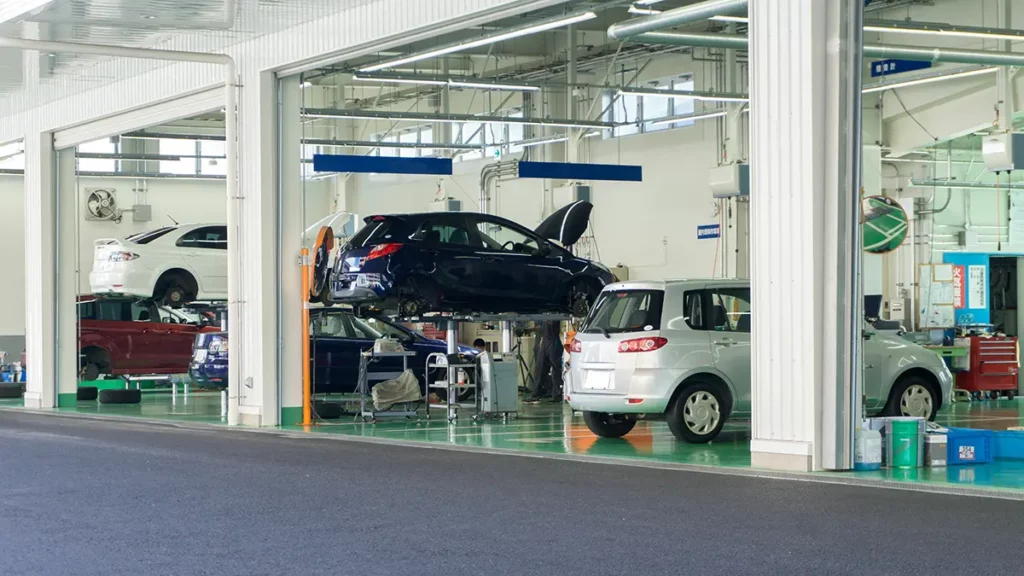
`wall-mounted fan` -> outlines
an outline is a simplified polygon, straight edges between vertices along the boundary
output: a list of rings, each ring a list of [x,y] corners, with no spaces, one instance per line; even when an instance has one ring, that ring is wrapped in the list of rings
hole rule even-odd
[[[87,189],[88,195],[85,202],[86,214],[86,220],[97,221],[112,221],[118,224],[121,220],[121,212],[117,207],[115,192],[113,189],[96,188],[94,189]]]

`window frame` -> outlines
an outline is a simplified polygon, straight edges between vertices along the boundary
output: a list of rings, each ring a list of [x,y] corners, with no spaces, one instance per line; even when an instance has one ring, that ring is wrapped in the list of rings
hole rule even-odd
[[[185,233],[176,240],[175,246],[179,248],[195,248],[209,250],[227,250],[227,234],[226,225],[211,225],[197,228]],[[208,240],[195,240],[195,245],[186,245],[183,243],[186,238],[191,235],[200,233],[210,229],[223,230],[221,234],[224,238],[223,245],[207,245],[215,242]]]

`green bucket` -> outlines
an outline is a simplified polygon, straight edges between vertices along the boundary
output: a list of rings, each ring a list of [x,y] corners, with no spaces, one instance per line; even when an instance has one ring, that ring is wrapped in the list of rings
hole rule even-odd
[[[918,468],[920,418],[899,417],[890,419],[888,423],[887,437],[889,460],[889,465],[894,468]]]

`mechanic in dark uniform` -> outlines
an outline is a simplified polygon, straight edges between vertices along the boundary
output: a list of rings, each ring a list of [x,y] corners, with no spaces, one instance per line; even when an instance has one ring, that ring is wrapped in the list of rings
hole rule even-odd
[[[547,397],[552,401],[562,402],[563,372],[563,355],[564,349],[561,340],[560,323],[556,321],[545,321],[541,323],[534,351],[534,377],[535,387],[532,394],[523,401],[528,404],[538,404],[542,398]]]

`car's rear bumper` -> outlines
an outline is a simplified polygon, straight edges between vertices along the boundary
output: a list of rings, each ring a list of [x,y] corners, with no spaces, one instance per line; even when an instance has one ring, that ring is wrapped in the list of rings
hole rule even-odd
[[[190,364],[189,375],[198,386],[206,388],[219,388],[227,386],[228,372],[228,368],[226,363],[222,365],[218,363],[196,363],[194,362]]]
[[[94,272],[89,273],[90,288],[93,294],[97,295],[108,294],[119,294],[143,297],[149,297],[153,295],[154,286],[142,274],[127,272]]]
[[[568,402],[572,409],[579,411],[585,411],[602,412],[616,414],[659,414],[665,412],[667,405],[667,400],[663,397],[648,397],[636,395],[599,394],[573,391],[568,394]]]
[[[381,274],[358,273],[354,274],[346,274],[335,278],[331,286],[333,299],[340,302],[369,302],[382,300],[388,297],[386,287],[391,283]]]

